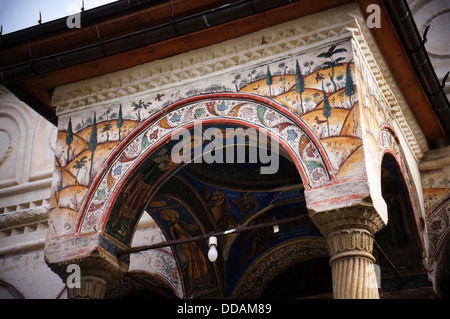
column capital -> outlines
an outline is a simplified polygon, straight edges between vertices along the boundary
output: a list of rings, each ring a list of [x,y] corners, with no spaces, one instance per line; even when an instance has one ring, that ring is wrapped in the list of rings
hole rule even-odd
[[[120,267],[120,264],[114,264],[104,256],[97,252],[92,252],[89,256],[68,260],[50,265],[51,269],[58,274],[67,285],[68,291],[68,297],[72,299],[101,299],[105,297],[107,285],[122,278],[126,272],[126,267]],[[81,286],[77,287],[70,287],[68,280],[72,273],[68,270],[69,265],[77,265],[79,268],[80,282]]]
[[[68,299],[102,299],[105,297],[107,285],[106,281],[100,278],[93,276],[81,276],[81,288],[68,288]]]
[[[379,230],[385,226],[384,222],[376,210],[371,205],[359,205],[350,206],[317,213],[314,212],[310,213],[311,218],[326,239],[330,254],[330,265],[332,269],[333,285],[333,290],[334,298],[341,299],[366,299],[379,298],[375,274],[373,266],[375,259],[372,254],[373,244],[373,235]]]
[[[337,260],[343,258],[356,257],[361,258],[365,258],[373,262],[376,261],[372,254],[373,242],[373,235],[368,232],[367,230],[359,228],[353,228],[346,230],[340,230],[329,234],[326,238],[331,257],[330,264],[333,264]]]
[[[348,206],[321,212],[310,211],[310,216],[313,221],[320,231],[325,237],[332,233],[340,230],[359,229],[364,229],[373,235],[385,226],[385,223],[373,206],[361,204]]]

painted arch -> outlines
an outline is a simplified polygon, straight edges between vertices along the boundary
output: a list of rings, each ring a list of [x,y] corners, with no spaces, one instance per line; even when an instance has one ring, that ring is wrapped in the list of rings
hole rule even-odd
[[[124,186],[136,175],[136,171],[142,164],[158,157],[159,169],[166,170],[173,164],[167,154],[157,154],[160,147],[170,141],[172,135],[182,128],[192,128],[194,124],[200,121],[205,124],[228,124],[254,128],[277,140],[284,149],[288,152],[297,168],[302,179],[305,189],[317,187],[331,183],[335,178],[328,158],[320,143],[305,123],[291,112],[270,99],[249,94],[232,94],[225,93],[198,96],[181,101],[155,114],[142,123],[123,140],[104,163],[92,184],[85,198],[78,216],[76,229],[78,234],[86,234],[104,230],[111,210]]]

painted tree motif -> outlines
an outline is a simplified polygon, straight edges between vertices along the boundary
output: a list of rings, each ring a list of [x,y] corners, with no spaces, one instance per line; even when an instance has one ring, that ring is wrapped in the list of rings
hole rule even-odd
[[[345,95],[349,97],[349,105],[350,109],[352,107],[351,96],[355,93],[354,84],[352,77],[351,70],[351,59],[346,66],[345,83],[345,90],[344,88]]]
[[[288,67],[285,62],[281,62],[278,67],[280,68],[281,72],[281,74],[279,80],[282,85],[282,93],[285,93],[286,91],[286,79],[284,75],[287,73],[287,69]]]
[[[88,146],[88,150],[91,151],[90,171],[89,172],[89,183],[91,183],[92,179],[92,170],[94,163],[93,164],[94,154],[97,147],[97,131],[96,114],[94,113],[93,123],[92,125],[90,137]]]
[[[138,121],[141,122],[141,115],[140,113],[143,108],[146,110],[152,103],[150,102],[145,103],[141,100],[140,99],[138,103],[133,102],[132,105],[134,107],[133,111],[137,111],[136,113]]]
[[[314,63],[314,61],[309,61],[311,62],[304,62],[303,64],[304,68],[309,68],[306,72],[306,74],[310,74],[312,70],[312,66]]]
[[[120,137],[121,132],[121,128],[123,125],[123,118],[122,109],[122,105],[121,103],[119,107],[118,118],[116,124],[116,128],[117,126],[119,133],[118,131],[119,137],[119,142],[121,139],[121,135]]]
[[[343,64],[341,62],[346,58],[344,57],[339,57],[335,59],[332,57],[336,54],[340,53],[347,52],[347,50],[343,48],[340,48],[336,49],[337,45],[334,45],[329,48],[327,52],[323,52],[318,55],[317,56],[317,57],[330,59],[328,60],[330,61],[326,61],[322,64],[322,68],[326,70],[331,68],[331,73],[328,73],[331,82],[333,85],[335,93],[336,92],[338,88],[334,80],[335,70],[334,68]]]
[[[72,167],[77,170],[76,177],[76,183],[79,184],[78,181],[78,176],[80,169],[81,169],[86,166],[85,165],[87,161],[87,156],[83,156],[79,161],[77,160],[75,161],[75,165]]]
[[[302,114],[304,114],[303,103],[302,94],[305,90],[305,87],[303,75],[300,68],[298,61],[296,61],[295,80],[295,87],[296,91],[300,96],[300,100],[301,110]]]
[[[109,140],[109,131],[111,130],[112,126],[111,122],[108,121],[108,122],[104,124],[104,126],[102,130],[102,134],[103,133],[105,132],[107,137],[106,142],[110,141]]]
[[[69,158],[69,154],[70,146],[73,141],[73,136],[72,125],[71,118],[69,118],[68,129],[67,127],[66,137],[67,153],[67,158],[66,162],[68,163],[70,161]]]
[[[323,82],[322,83],[323,101],[323,115],[326,119],[327,123],[327,127],[328,137],[330,132],[329,129],[329,121],[328,119],[331,115],[331,110],[327,95],[324,89]]]
[[[266,78],[266,83],[269,87],[269,96],[272,97],[271,86],[273,82],[271,73],[268,65],[267,69]]]

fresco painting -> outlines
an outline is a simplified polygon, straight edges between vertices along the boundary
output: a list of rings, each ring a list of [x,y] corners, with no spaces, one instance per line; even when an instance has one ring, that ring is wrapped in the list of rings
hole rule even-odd
[[[280,231],[275,233],[271,227],[256,229],[242,233],[229,243],[229,248],[226,261],[226,275],[229,282],[228,288],[231,292],[249,266],[255,262],[265,253],[272,248],[288,242],[291,240],[301,238],[322,238],[322,236],[311,220],[308,217],[306,206],[302,198],[298,196],[297,201],[280,201],[269,208],[260,212],[248,220],[245,225],[251,226],[275,220],[279,220],[296,216],[304,216],[304,221],[301,223],[284,224],[279,226]]]
[[[53,187],[51,199],[51,205],[53,213],[62,213],[69,216],[64,226],[64,230],[69,232],[72,231],[72,225],[86,193],[90,185],[92,178],[97,172],[104,160],[119,143],[121,139],[134,129],[138,125],[138,121],[123,119],[121,112],[121,106],[118,113],[111,113],[112,108],[108,108],[106,112],[98,117],[94,114],[88,117],[81,117],[74,121],[70,117],[66,128],[58,130],[57,141],[55,151],[55,170],[58,181],[53,183]],[[91,137],[93,131],[96,131],[96,141],[92,144]]]
[[[195,241],[172,246],[171,248],[175,255],[178,262],[179,271],[183,278],[184,293],[187,298],[197,298],[206,296],[213,297],[217,290],[217,280],[210,274],[215,274],[211,263],[207,261],[207,245],[206,241]],[[159,196],[149,203],[146,211],[157,223],[168,240],[182,240],[197,236],[202,235],[204,231],[188,207],[184,203],[174,196]]]
[[[404,179],[405,174],[402,171],[403,168],[398,166],[395,156],[389,153],[382,158],[382,168],[381,172],[382,178],[382,188],[383,196],[388,207],[389,218],[389,222],[387,226],[374,235],[376,240],[386,255],[390,256],[390,262],[396,265],[396,268],[401,271],[414,269],[417,265],[421,265],[421,252],[419,248],[422,244],[418,241],[417,232],[417,225],[410,196],[408,181]],[[384,260],[380,259],[380,266],[383,272],[388,273],[392,271]]]
[[[306,175],[305,181],[312,187],[325,184],[331,179],[327,172],[327,160],[317,146],[307,134],[305,129],[281,113],[277,113],[273,119],[266,119],[272,113],[273,109],[259,102],[240,100],[233,95],[226,95],[210,97],[206,100],[194,101],[168,112],[161,118],[148,125],[139,126],[137,132],[133,134],[133,140],[126,143],[125,148],[112,161],[106,170],[102,173],[100,181],[94,191],[96,196],[91,197],[87,204],[86,213],[83,217],[81,228],[82,234],[94,231],[100,227],[98,223],[102,218],[104,207],[116,190],[117,182],[110,183],[110,179],[114,181],[120,180],[132,170],[136,163],[148,157],[149,151],[155,152],[160,142],[171,138],[173,132],[187,123],[193,125],[195,121],[193,117],[200,110],[201,116],[195,120],[214,121],[218,120],[222,125],[224,120],[230,119],[245,126],[252,124],[280,135],[285,147],[289,148],[298,161],[299,165],[303,165],[301,172]],[[157,164],[159,168],[173,167],[173,162],[169,154],[165,154]],[[159,139],[150,137],[157,129],[159,133]]]
[[[392,116],[368,65],[348,40],[335,44],[247,68],[235,69],[231,73],[155,92],[133,95],[127,100],[92,108],[91,113],[75,112],[60,119],[55,159],[56,165],[52,194],[52,214],[58,217],[52,227],[58,236],[75,233],[83,235],[102,231],[102,235],[122,248],[130,245],[141,214],[147,214],[155,221],[166,240],[179,239],[296,216],[304,216],[302,223],[282,225],[279,234],[270,229],[259,229],[219,239],[222,262],[214,267],[206,258],[208,249],[206,241],[170,247],[173,270],[181,281],[171,285],[178,295],[186,297],[217,297],[217,293],[230,293],[237,287],[246,270],[273,247],[280,247],[297,238],[320,240],[322,236],[309,218],[304,195],[305,190],[362,177],[376,180],[369,182],[381,185],[381,163],[385,153],[394,156],[411,191],[407,196],[417,196],[401,149],[392,129]],[[170,153],[175,142],[170,138],[176,131],[187,127],[190,131],[197,122],[220,129],[225,142],[227,138],[226,127],[254,127],[282,140],[280,172],[272,176],[261,176],[258,164],[223,165],[211,164],[180,165],[173,162]],[[299,186],[288,191],[268,191],[267,185],[283,188],[274,181]],[[228,284],[218,288],[218,277]],[[188,142],[194,145],[201,142],[194,137]]]
[[[53,184],[52,199],[52,209],[61,213],[70,211],[65,226],[59,225],[59,234],[73,232],[79,207],[87,207],[87,214],[83,218],[89,221],[82,233],[97,230],[99,217],[96,217],[121,178],[144,151],[169,134],[183,123],[218,118],[234,118],[256,124],[263,128],[279,130],[281,136],[305,165],[305,172],[312,188],[329,182],[331,175],[338,179],[365,174],[365,158],[368,153],[377,158],[380,148],[378,135],[383,125],[389,125],[376,84],[369,76],[363,62],[355,55],[350,40],[247,69],[212,79],[197,82],[155,93],[148,93],[133,100],[101,107],[93,114],[73,113],[70,117],[60,120],[55,160],[57,175]],[[309,132],[305,132],[292,126],[293,122],[274,110],[257,103],[218,98],[209,102],[190,103],[171,112],[137,134],[126,146],[119,160],[113,163],[99,184],[91,203],[84,202],[87,191],[106,159],[130,133],[145,125],[145,121],[162,109],[184,100],[211,93],[225,93],[268,98],[301,122]],[[174,164],[166,154],[160,160],[158,167],[172,168]],[[326,153],[321,155],[308,134],[313,135]],[[327,167],[324,156],[331,166],[331,172]]]
[[[187,210],[174,203],[174,199],[187,192],[178,181],[176,187],[159,191],[149,205],[147,212],[156,220],[168,239],[175,239],[174,235],[181,235],[188,231],[191,236],[209,232],[205,229],[200,230],[203,225],[214,224],[221,230],[225,230],[243,226],[250,226],[270,221],[298,216],[304,216],[304,222],[293,222],[288,224],[280,225],[280,232],[275,234],[271,227],[264,228],[227,236],[220,236],[218,240],[221,253],[219,258],[223,258],[224,264],[216,263],[215,268],[217,273],[223,273],[227,283],[226,290],[232,291],[248,265],[255,261],[269,248],[301,236],[307,238],[321,238],[321,235],[308,216],[302,187],[284,191],[250,190],[239,186],[239,182],[232,178],[235,173],[228,173],[226,177],[233,186],[225,187],[219,187],[192,176],[193,171],[182,171],[178,172],[175,179],[181,178],[183,184],[188,185],[191,190],[191,196],[195,197],[203,204],[210,221],[199,222],[192,214],[187,217],[181,214]],[[180,219],[184,220],[183,229],[178,233],[170,229],[172,224],[177,224]],[[184,272],[185,281],[194,282],[196,277],[194,272]],[[198,256],[199,264],[203,265],[204,257]],[[209,293],[207,286],[203,286],[205,295]],[[188,263],[187,259],[182,258],[180,263]],[[195,249],[193,247],[184,247],[183,250]],[[198,253],[202,249],[196,248],[194,254]],[[206,240],[199,243],[202,245],[206,244]],[[166,195],[167,191],[171,191],[171,195]]]
[[[172,250],[170,247],[162,247],[157,249],[149,250],[135,254],[130,255],[130,272],[139,271],[143,265],[152,276],[157,277],[168,285],[175,295],[179,298],[184,298],[184,292],[182,282],[182,278],[177,265],[176,259]],[[133,240],[133,246],[145,245],[149,243],[149,242],[154,243],[165,241],[166,239],[161,229],[155,225],[147,230],[142,236],[135,236]],[[143,216],[147,221],[147,216]],[[143,213],[146,215],[149,213],[145,212]]]

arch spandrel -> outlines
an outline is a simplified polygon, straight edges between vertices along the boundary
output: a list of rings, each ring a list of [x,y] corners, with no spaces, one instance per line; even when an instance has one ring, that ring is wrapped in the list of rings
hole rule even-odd
[[[145,121],[116,148],[103,166],[86,198],[79,219],[78,234],[87,234],[103,228],[106,222],[108,213],[111,209],[120,190],[136,169],[152,155],[163,143],[167,142],[176,131],[182,128],[188,128],[201,121],[205,123],[227,123],[240,125],[244,127],[253,127],[277,139],[291,156],[302,178],[305,188],[319,187],[331,182],[334,178],[330,163],[319,143],[306,125],[299,119],[271,100],[246,94],[223,94],[219,95],[207,95],[189,99],[173,105]]]
[[[93,176],[88,175],[86,170],[76,168],[77,161],[81,164],[84,155],[89,157],[92,152],[87,151],[91,129],[88,122],[90,115],[78,117],[76,126],[81,122],[80,138],[85,141],[84,152],[70,162],[64,160],[65,153],[69,158],[69,152],[61,152],[61,164],[70,165],[68,174],[61,173],[61,188],[75,179],[72,189],[84,188],[79,197],[84,196],[70,212],[74,218],[68,222],[70,226],[62,231],[64,235],[75,237],[93,234],[104,234],[114,205],[119,205],[121,193],[134,183],[140,183],[143,197],[150,195],[157,186],[158,180],[146,181],[138,180],[140,167],[157,160],[167,172],[157,172],[156,176],[163,181],[168,171],[167,154],[160,154],[161,147],[171,140],[171,136],[182,129],[191,129],[198,121],[212,126],[227,124],[254,128],[277,140],[295,164],[303,183],[307,207],[312,214],[360,203],[371,205],[373,192],[368,174],[370,164],[377,163],[367,156],[378,154],[376,135],[385,118],[377,113],[383,107],[376,107],[366,90],[377,87],[364,82],[366,78],[361,76],[362,60],[353,55],[352,45],[349,40],[318,50],[257,67],[244,78],[245,69],[225,76],[219,80],[223,85],[208,92],[223,92],[206,94],[209,83],[204,81],[164,91],[158,94],[146,93],[138,102],[121,100],[120,109],[117,104],[110,106],[116,111],[123,112],[124,117],[108,112],[101,114],[98,110],[99,129],[98,144],[110,144],[109,153],[102,149],[95,151]],[[297,58],[303,66],[308,62],[309,68],[304,70],[305,90],[301,96],[296,90],[296,70]],[[326,66],[329,54],[337,56],[341,62],[334,69],[334,84]],[[127,214],[137,220],[144,202],[137,202]],[[271,81],[267,81],[268,75],[261,78],[260,73],[272,69]],[[100,129],[105,130],[110,121],[113,127],[101,136]],[[68,127],[67,122],[61,121],[60,134]],[[66,212],[57,206],[54,211],[62,215]],[[63,135],[59,142],[67,151]],[[236,85],[236,93],[229,86],[230,82]],[[120,120],[124,122],[123,127],[118,129]],[[367,138],[367,132],[375,138]],[[134,231],[131,226],[126,232]],[[87,167],[91,167],[88,157]],[[377,146],[369,150],[372,144]],[[312,64],[318,65],[313,70]],[[278,67],[280,71],[274,71]]]
[[[128,100],[124,99],[91,112],[74,113],[59,120],[58,144],[61,151],[57,160],[61,167],[53,187],[52,205],[55,218],[65,216],[54,230],[57,236],[84,234],[101,231],[112,204],[105,205],[105,200],[119,191],[116,185],[124,186],[123,173],[151,154],[141,151],[149,146],[153,151],[178,128],[184,128],[198,120],[234,122],[240,125],[254,127],[285,142],[287,150],[297,166],[306,190],[317,189],[324,194],[322,199],[312,198],[309,202],[331,199],[325,185],[339,188],[338,192],[334,192],[331,200],[344,203],[353,196],[354,191],[338,186],[345,184],[352,186],[357,182],[357,190],[365,190],[364,155],[361,134],[360,111],[361,107],[357,92],[348,88],[360,86],[356,76],[357,65],[352,60],[352,41],[345,40],[309,51],[287,56],[269,63],[260,63],[212,78],[198,80],[187,85],[180,85],[161,88],[158,92],[150,91],[140,94],[138,98]],[[93,116],[96,112],[98,123],[98,147],[93,158],[88,150]],[[73,122],[74,136],[72,146],[67,146],[67,129],[71,117]],[[297,86],[299,76],[303,77],[305,90],[301,93]],[[339,60],[330,73],[330,55]],[[75,143],[84,153],[74,152]],[[216,104],[207,104],[207,98],[214,100]],[[61,194],[65,205],[59,206]],[[93,165],[92,174],[87,173]],[[70,162],[64,158],[70,156]]]

